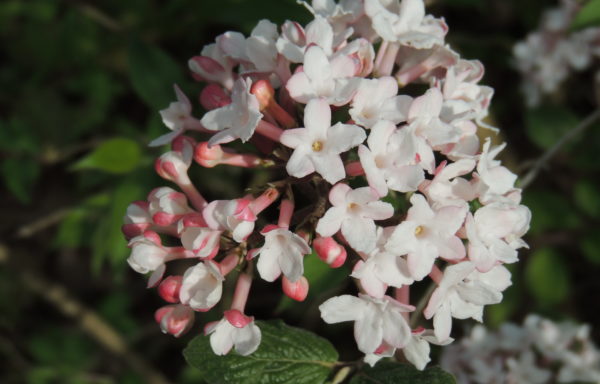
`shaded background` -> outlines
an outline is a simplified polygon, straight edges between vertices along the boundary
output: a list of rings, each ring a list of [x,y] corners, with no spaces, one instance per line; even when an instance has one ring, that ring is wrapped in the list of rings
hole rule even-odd
[[[176,83],[193,95],[202,88],[187,74],[186,61],[227,29],[249,33],[258,20],[265,17],[280,25],[286,18],[306,23],[311,16],[292,0],[170,0],[91,1],[5,0],[0,3],[0,180],[0,383],[146,383],[154,380],[186,383],[199,382],[192,368],[187,368],[180,352],[190,338],[201,330],[200,324],[179,340],[161,334],[152,314],[162,303],[154,291],[145,291],[145,280],[127,267],[128,248],[120,232],[123,214],[130,201],[144,199],[152,188],[167,184],[153,173],[153,159],[162,152],[145,144],[166,131],[157,112],[174,100],[171,84]],[[524,202],[533,212],[532,228],[526,238],[532,250],[521,252],[521,262],[512,266],[514,284],[506,293],[504,303],[488,308],[485,322],[493,327],[507,320],[519,322],[532,310],[555,319],[574,319],[595,325],[594,338],[599,341],[600,206],[599,179],[600,126],[595,126],[568,145],[524,193]],[[429,13],[445,17],[451,29],[446,40],[465,58],[482,60],[487,70],[483,83],[496,88],[491,114],[508,145],[502,156],[507,166],[522,176],[533,161],[595,108],[592,70],[577,74],[539,108],[528,110],[518,89],[521,77],[512,69],[512,45],[537,27],[541,10],[556,3],[548,0],[505,0],[440,0],[430,2]],[[346,325],[323,327],[315,307],[342,284],[343,274],[331,274],[319,264],[306,267],[316,276],[308,302],[294,307],[280,301],[279,286],[259,285],[251,299],[249,312],[263,318],[281,315],[289,323],[314,329],[342,347],[341,358],[358,357]],[[248,184],[258,182],[254,174],[221,167],[209,171],[195,170],[199,189],[210,198],[233,198]],[[200,106],[192,99],[196,116],[201,116]]]

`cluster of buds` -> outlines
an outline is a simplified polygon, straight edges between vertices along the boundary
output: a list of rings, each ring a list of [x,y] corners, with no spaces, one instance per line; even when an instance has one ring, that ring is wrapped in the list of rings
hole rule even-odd
[[[489,384],[494,383],[529,383],[534,384],[557,383],[600,383],[600,350],[591,342],[589,326],[576,324],[569,322],[556,323],[535,315],[529,315],[522,326],[506,323],[496,332],[489,332],[484,326],[478,325],[473,328],[470,335],[454,345],[444,349],[441,360],[442,367],[455,375],[459,383]]]
[[[225,354],[233,347],[243,356],[251,353],[260,345],[260,330],[244,312],[254,274],[269,283],[281,278],[282,292],[296,300],[305,300],[310,285],[304,274],[304,258],[316,255],[333,269],[349,263],[360,294],[331,297],[319,307],[326,323],[353,321],[357,345],[369,364],[400,351],[421,370],[429,360],[429,343],[449,344],[453,318],[481,320],[484,306],[501,302],[503,292],[511,283],[505,264],[518,261],[518,249],[527,246],[521,239],[529,227],[530,211],[520,203],[521,192],[515,185],[516,177],[495,158],[505,145],[493,146],[489,138],[480,144],[477,127],[496,130],[483,122],[494,90],[478,84],[484,73],[481,62],[463,59],[443,42],[448,29],[444,20],[425,14],[424,0],[349,0],[340,2],[316,0],[305,6],[315,18],[306,26],[288,20],[281,27],[262,19],[249,36],[227,31],[188,62],[194,78],[206,84],[197,95],[206,113],[199,119],[192,116],[192,102],[176,87],[177,100],[160,113],[170,132],[153,141],[151,145],[171,144],[172,149],[156,160],[157,173],[177,186],[180,192],[165,186],[152,191],[145,202],[134,202],[128,210],[123,228],[133,252],[128,262],[136,272],[151,273],[149,281],[169,304],[155,314],[164,332],[178,336],[189,329],[196,312],[208,311],[221,300],[223,283],[230,273],[238,279],[231,307],[220,322],[206,326],[214,353]],[[271,175],[271,182],[238,199],[206,201],[187,175],[193,161],[203,167],[228,166],[259,169]],[[418,297],[411,295],[411,284],[430,281],[437,286],[423,314],[434,322],[432,329],[409,326]],[[181,276],[164,277],[167,261],[192,259],[194,264]],[[225,145],[240,139],[248,153],[239,153]],[[408,210],[395,209],[389,200],[407,200]],[[169,248],[160,242],[164,236],[178,244]]]
[[[591,66],[594,58],[600,57],[600,27],[589,27],[576,32],[571,32],[571,25],[575,17],[581,8],[581,2],[574,0],[561,0],[561,6],[545,11],[538,30],[528,35],[525,40],[516,44],[513,49],[517,68],[523,76],[522,89],[528,105],[535,106],[539,104],[543,95],[551,95],[560,90],[560,86],[569,76],[572,72],[585,70]]]

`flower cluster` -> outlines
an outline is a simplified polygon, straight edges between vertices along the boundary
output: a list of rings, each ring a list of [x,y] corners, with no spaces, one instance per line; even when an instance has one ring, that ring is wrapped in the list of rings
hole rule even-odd
[[[513,49],[517,68],[523,76],[522,88],[527,102],[530,106],[535,106],[540,103],[542,95],[549,95],[557,92],[562,84],[572,72],[585,70],[590,67],[594,59],[600,56],[600,27],[591,27],[575,32],[571,32],[571,25],[575,16],[581,8],[581,2],[574,0],[561,0],[561,6],[548,10],[543,14],[539,30],[528,35],[525,40],[516,44]]]
[[[533,384],[556,383],[596,383],[600,382],[600,351],[590,339],[590,328],[586,325],[579,325],[569,322],[556,323],[535,315],[529,315],[522,326],[506,323],[497,332],[490,332],[484,326],[476,325],[472,330],[470,335],[456,344],[445,349],[442,354],[441,363],[444,368],[455,375],[460,383],[492,384],[497,383],[529,383]]]
[[[157,286],[161,297],[171,304],[158,310],[155,317],[164,331],[179,336],[190,328],[196,312],[208,311],[222,299],[223,283],[230,275],[238,279],[231,306],[220,321],[205,327],[215,354],[227,354],[233,346],[240,355],[251,354],[259,345],[261,333],[245,310],[254,271],[268,283],[280,278],[284,294],[303,301],[309,288],[302,261],[313,252],[333,269],[351,263],[351,277],[358,281],[361,293],[330,298],[319,307],[326,323],[353,321],[357,344],[370,364],[401,349],[408,360],[422,370],[429,360],[429,344],[449,344],[453,319],[471,318],[481,321],[484,306],[502,301],[502,293],[510,284],[510,274],[503,264],[516,262],[530,219],[530,211],[520,203],[520,190],[515,187],[516,176],[495,159],[505,145],[493,146],[489,138],[480,144],[478,126],[494,130],[483,122],[494,90],[478,83],[484,74],[481,62],[463,59],[443,42],[448,29],[443,19],[426,15],[423,0],[346,0],[337,4],[332,0],[314,0],[311,5],[303,3],[315,18],[306,27],[290,20],[279,26],[262,19],[248,37],[236,32],[226,32],[188,61],[193,77],[206,84],[199,93],[200,105],[208,112],[194,118],[192,101],[176,86],[177,100],[159,113],[171,132],[153,141],[152,145],[171,144],[171,150],[155,161],[158,174],[179,188],[161,187],[150,192],[147,201],[134,202],[128,209],[123,229],[132,251],[128,264],[138,273],[150,273],[149,286]],[[223,165],[260,169],[272,176],[271,182],[237,199],[207,201],[187,175],[192,162],[208,168]],[[410,285],[431,280],[437,285],[423,314],[433,321],[433,329],[410,328],[410,315],[418,298],[411,297]],[[184,274],[165,277],[167,262],[185,259],[191,264]],[[243,153],[226,144],[239,140],[245,143]],[[407,209],[395,208],[389,201],[406,202]],[[161,244],[168,237],[175,247]]]

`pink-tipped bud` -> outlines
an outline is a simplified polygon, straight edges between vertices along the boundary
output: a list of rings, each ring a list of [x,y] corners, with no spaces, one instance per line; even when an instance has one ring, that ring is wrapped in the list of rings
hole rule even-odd
[[[263,192],[260,196],[253,200],[250,204],[250,209],[257,215],[278,199],[279,195],[280,195],[279,191],[275,188],[269,188]]]
[[[127,240],[132,238],[140,235],[145,231],[150,228],[151,224],[149,223],[129,223],[131,224],[126,224],[122,225],[121,230]]]
[[[332,237],[317,237],[313,242],[313,246],[319,258],[328,264],[333,268],[337,268],[343,265],[346,259],[347,255],[346,249],[341,245],[336,242]]]
[[[237,328],[242,328],[244,327],[253,321],[253,317],[246,316],[240,311],[235,309],[231,309],[224,312],[224,316],[227,321],[233,326]]]
[[[231,104],[231,99],[228,94],[224,91],[222,87],[218,85],[213,83],[206,86],[201,92],[199,99],[201,105],[207,110],[211,110],[215,109]]]
[[[309,288],[309,284],[307,279],[303,276],[295,282],[292,282],[283,275],[282,282],[282,289],[285,295],[294,300],[301,302],[305,300],[308,294]]]
[[[225,68],[221,64],[215,60],[209,57],[203,56],[196,56],[191,58],[188,62],[188,68],[192,71],[192,75],[196,80],[201,81],[214,81],[218,79],[225,72]]]
[[[203,167],[210,168],[214,167],[220,164],[224,164],[246,168],[255,167],[261,164],[261,159],[255,155],[247,154],[239,154],[223,148],[219,145],[214,145],[210,146],[207,142],[201,142],[196,146],[194,154],[194,160]]]
[[[287,128],[297,127],[297,124],[292,116],[277,103],[275,99],[275,92],[269,81],[263,79],[255,82],[252,86],[250,91],[257,99],[259,103],[259,107],[260,111],[268,113],[271,116],[281,125]]]
[[[161,298],[166,301],[170,303],[176,303],[180,302],[179,295],[180,290],[182,285],[183,276],[169,276],[161,282],[158,288],[158,292]]]
[[[167,180],[177,183],[184,182],[187,178],[187,173],[190,166],[193,152],[192,151],[192,147],[187,147],[184,152],[172,151],[167,152],[160,156],[155,162],[155,169],[158,175]],[[184,141],[181,145],[185,147],[188,145]]]
[[[179,304],[174,305],[170,305],[162,307],[155,312],[155,319],[160,325],[162,332],[170,334],[176,337],[181,336],[189,330],[193,324],[195,317],[194,311],[190,307]]]
[[[143,236],[147,239],[148,239],[158,246],[162,246],[162,242],[160,236],[156,232],[149,230],[147,230],[143,232]]]
[[[263,80],[256,81],[252,84],[250,92],[256,97],[259,103],[259,107],[261,111],[267,108],[274,102],[274,98],[275,92],[272,86],[268,80]]]

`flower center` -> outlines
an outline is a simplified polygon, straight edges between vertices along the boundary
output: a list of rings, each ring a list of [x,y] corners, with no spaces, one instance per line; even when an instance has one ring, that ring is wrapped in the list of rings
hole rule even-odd
[[[312,148],[314,152],[320,152],[323,148],[323,144],[322,142],[317,140],[312,143]]]
[[[355,211],[359,209],[359,205],[357,203],[351,202],[353,203],[348,204],[347,209],[350,211]]]
[[[423,226],[420,225],[416,227],[414,232],[415,236],[417,236],[421,235],[424,231],[424,230]]]

